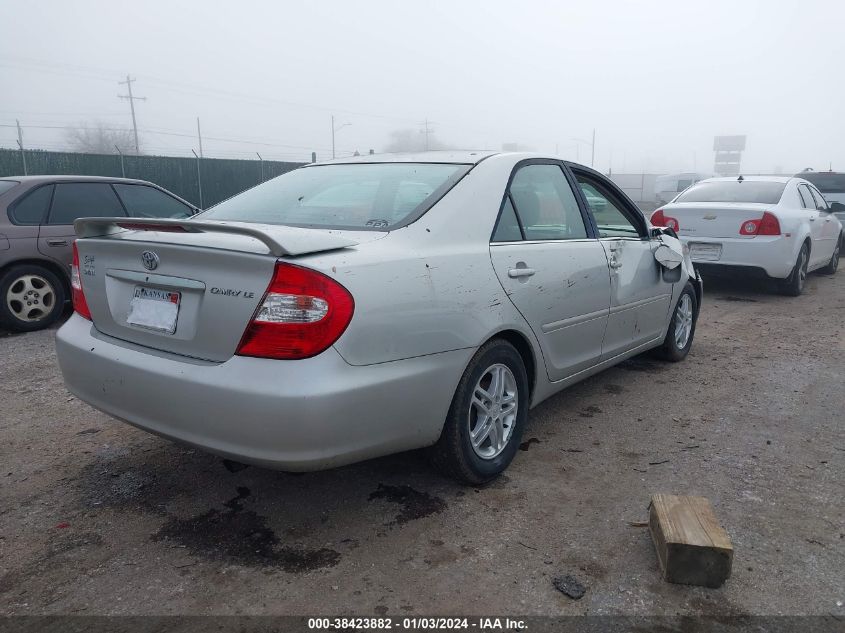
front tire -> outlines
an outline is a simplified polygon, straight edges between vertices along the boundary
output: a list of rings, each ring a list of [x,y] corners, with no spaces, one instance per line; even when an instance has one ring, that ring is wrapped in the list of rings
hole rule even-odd
[[[698,313],[698,307],[695,291],[691,283],[687,282],[679,298],[672,316],[664,342],[656,351],[656,355],[663,360],[671,362],[678,362],[686,358],[691,348],[695,332]]]
[[[820,269],[820,272],[831,275],[837,273],[840,256],[841,246],[843,241],[843,237],[841,236],[837,243],[833,254],[830,261],[824,268]]]
[[[0,326],[19,332],[33,331],[45,328],[52,324],[61,316],[65,300],[65,289],[61,280],[52,271],[37,265],[25,264],[13,266],[0,278]]]
[[[788,296],[799,296],[803,291],[806,279],[809,259],[809,250],[808,246],[805,242],[801,248],[795,265],[789,277],[779,284],[779,290],[781,294]]]
[[[457,387],[440,437],[437,443],[429,449],[429,456],[433,465],[444,474],[469,485],[477,485],[489,482],[506,469],[515,456],[527,419],[530,396],[526,369],[519,353],[510,343],[500,339],[493,339],[480,348],[468,365]]]

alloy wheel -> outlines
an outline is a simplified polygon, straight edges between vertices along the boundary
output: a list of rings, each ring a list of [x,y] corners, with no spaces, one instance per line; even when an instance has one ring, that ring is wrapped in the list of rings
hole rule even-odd
[[[9,287],[5,297],[7,306],[12,314],[21,321],[29,323],[39,321],[47,317],[53,310],[56,300],[55,290],[49,281],[40,275],[30,274],[25,274],[14,281]]]
[[[518,394],[516,378],[510,368],[503,364],[495,364],[485,370],[474,387],[468,417],[469,435],[473,451],[483,459],[494,459],[505,449],[514,431],[518,407]]]
[[[675,316],[675,320],[674,341],[677,348],[683,350],[687,344],[692,330],[693,318],[693,307],[692,300],[689,294],[683,294],[676,309]]]

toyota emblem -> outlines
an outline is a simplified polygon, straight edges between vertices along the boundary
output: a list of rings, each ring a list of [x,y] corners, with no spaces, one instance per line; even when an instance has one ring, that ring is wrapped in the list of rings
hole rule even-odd
[[[155,270],[158,266],[159,262],[159,258],[157,254],[151,251],[144,251],[141,255],[142,262],[144,267],[149,270]]]

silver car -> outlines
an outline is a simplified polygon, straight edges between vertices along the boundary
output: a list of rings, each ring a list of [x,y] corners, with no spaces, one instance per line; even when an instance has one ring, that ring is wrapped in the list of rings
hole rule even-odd
[[[691,348],[702,292],[700,280],[671,229],[651,227],[633,203],[610,181],[590,168],[532,154],[436,153],[398,156],[371,156],[304,167],[268,181],[188,220],[93,218],[78,220],[72,284],[75,313],[57,334],[58,359],[69,390],[98,409],[145,430],[237,460],[292,471],[316,470],[426,446],[434,464],[453,477],[477,485],[504,471],[516,453],[530,408],[569,385],[648,349],[671,361],[682,360]],[[592,215],[584,189],[603,198],[601,221]]]

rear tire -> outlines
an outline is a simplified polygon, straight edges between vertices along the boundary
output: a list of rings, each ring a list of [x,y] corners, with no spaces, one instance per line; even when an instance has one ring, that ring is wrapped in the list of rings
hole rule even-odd
[[[521,355],[511,344],[501,339],[493,339],[480,348],[469,363],[457,387],[439,441],[428,450],[430,462],[442,473],[463,483],[476,486],[489,482],[506,469],[515,456],[527,420],[530,397],[527,374]]]
[[[660,359],[671,362],[678,362],[686,358],[691,348],[695,332],[698,313],[698,308],[695,290],[691,283],[687,282],[679,298],[672,316],[663,344],[655,350],[655,355]]]
[[[831,259],[827,265],[820,270],[821,273],[832,275],[836,273],[838,269],[839,262],[842,243],[844,238],[840,236]]]
[[[806,279],[809,257],[809,248],[805,242],[801,248],[795,265],[789,277],[785,280],[779,283],[778,289],[781,294],[788,296],[799,296],[803,291]]]
[[[13,266],[0,277],[0,326],[19,332],[35,331],[52,325],[62,314],[66,297],[65,286],[55,273],[39,265],[23,264]]]

